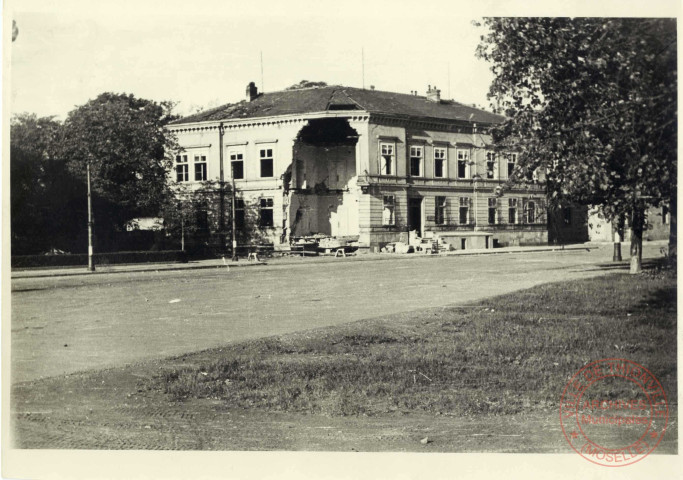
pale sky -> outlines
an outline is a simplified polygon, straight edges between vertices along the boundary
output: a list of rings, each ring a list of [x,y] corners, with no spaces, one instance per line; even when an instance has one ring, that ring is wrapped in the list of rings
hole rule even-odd
[[[247,83],[254,80],[261,90],[260,52],[263,56],[265,91],[281,90],[304,79],[358,87],[362,86],[362,48],[365,56],[365,86],[375,85],[376,89],[408,93],[413,89],[424,95],[428,85],[437,85],[442,91],[442,97],[489,107],[486,95],[492,77],[487,64],[475,58],[474,51],[483,29],[472,26],[473,15],[460,16],[452,3],[436,2],[431,8],[416,2],[270,2],[254,3],[229,1],[192,3],[141,2],[128,10],[126,1],[98,9],[83,1],[83,8],[61,8],[62,2],[23,1],[16,5],[14,15],[20,32],[11,51],[11,109],[13,113],[28,111],[42,116],[55,115],[63,119],[67,112],[106,91],[131,93],[141,98],[178,101],[177,112],[184,113],[197,106],[215,105],[242,100]],[[287,4],[302,8],[284,8]]]
[[[281,90],[303,79],[359,87],[363,85],[361,49],[365,57],[365,86],[375,85],[376,89],[406,93],[415,90],[424,95],[428,85],[437,85],[442,91],[442,97],[490,108],[486,95],[492,79],[489,65],[475,57],[475,48],[485,30],[470,23],[484,16],[543,15],[677,16],[681,4],[675,0],[601,0],[523,1],[501,0],[460,1],[456,0],[194,0],[6,0],[2,13],[17,21],[19,36],[11,46],[10,78],[11,84],[10,112],[32,112],[41,116],[54,115],[62,120],[69,111],[104,92],[130,93],[143,98],[178,102],[176,112],[183,114],[197,108],[242,100],[247,83],[254,80],[261,90],[260,54],[263,54],[265,92]]]

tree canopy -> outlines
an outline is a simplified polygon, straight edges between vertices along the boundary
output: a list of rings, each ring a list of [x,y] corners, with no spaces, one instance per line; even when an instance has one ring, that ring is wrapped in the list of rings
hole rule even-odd
[[[494,133],[497,141],[514,145],[519,152],[519,177],[530,177],[536,169],[545,170],[550,201],[555,205],[571,202],[598,207],[606,218],[613,219],[623,216],[629,220],[632,233],[632,252],[639,258],[645,208],[668,202],[675,210],[677,139],[677,116],[676,21],[669,19],[556,18],[488,18],[483,21],[489,32],[482,36],[476,55],[490,62],[495,77],[489,95],[509,120]]]
[[[171,104],[165,102],[159,103],[125,94],[103,93],[96,98],[70,112],[64,124],[61,140],[61,155],[68,160],[71,171],[79,178],[84,178],[87,162],[91,165],[92,187],[97,196],[110,203],[112,209],[106,213],[106,218],[118,227],[133,217],[157,215],[166,197],[170,194],[167,175],[172,165],[172,155],[176,148],[175,141],[165,125],[174,118],[170,113]]]
[[[23,113],[13,116],[10,123],[10,190],[12,253],[17,254],[45,252],[50,249],[70,250],[72,233],[78,213],[79,207],[75,201],[79,186],[66,167],[66,164],[58,154],[58,144],[61,133],[62,125],[51,117],[38,117],[34,114]]]
[[[297,90],[307,88],[320,87],[324,87],[328,85],[326,82],[320,81],[314,81],[302,80],[298,83],[290,86],[284,90]]]

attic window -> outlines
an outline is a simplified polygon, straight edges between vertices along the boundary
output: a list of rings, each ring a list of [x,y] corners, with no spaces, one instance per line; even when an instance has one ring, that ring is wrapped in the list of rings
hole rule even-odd
[[[359,107],[355,104],[331,104],[328,106],[328,110],[332,111],[337,110],[359,110]]]

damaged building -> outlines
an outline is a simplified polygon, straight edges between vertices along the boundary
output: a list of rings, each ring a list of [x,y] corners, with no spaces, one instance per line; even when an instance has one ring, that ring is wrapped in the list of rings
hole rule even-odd
[[[250,219],[275,249],[287,249],[293,240],[308,236],[322,236],[356,240],[360,248],[378,250],[394,242],[410,242],[412,238],[434,238],[453,249],[488,248],[511,245],[547,244],[548,226],[544,188],[535,182],[512,187],[505,185],[517,162],[516,152],[493,150],[489,128],[503,121],[504,117],[454,101],[441,99],[439,89],[430,86],[425,95],[396,93],[339,86],[325,86],[260,94],[252,81],[247,87],[245,100],[185,117],[170,124],[183,150],[176,156],[174,181],[191,184],[222,177],[235,185],[238,228],[244,228],[242,210],[250,206],[259,213]]]

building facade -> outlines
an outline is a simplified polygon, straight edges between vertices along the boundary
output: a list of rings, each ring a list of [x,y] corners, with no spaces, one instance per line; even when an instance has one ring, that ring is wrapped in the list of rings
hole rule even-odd
[[[190,185],[221,178],[235,185],[238,228],[250,221],[275,248],[285,248],[295,238],[318,234],[335,237],[356,238],[362,248],[377,249],[390,242],[408,241],[411,236],[440,238],[454,249],[491,248],[495,246],[547,244],[549,231],[544,187],[536,182],[509,186],[508,180],[518,160],[516,152],[494,150],[489,129],[505,119],[500,116],[449,100],[442,100],[438,89],[430,87],[425,96],[333,86],[259,94],[252,82],[247,88],[245,100],[180,119],[170,126],[183,150],[177,154],[173,181]],[[242,211],[256,212],[247,218]]]

